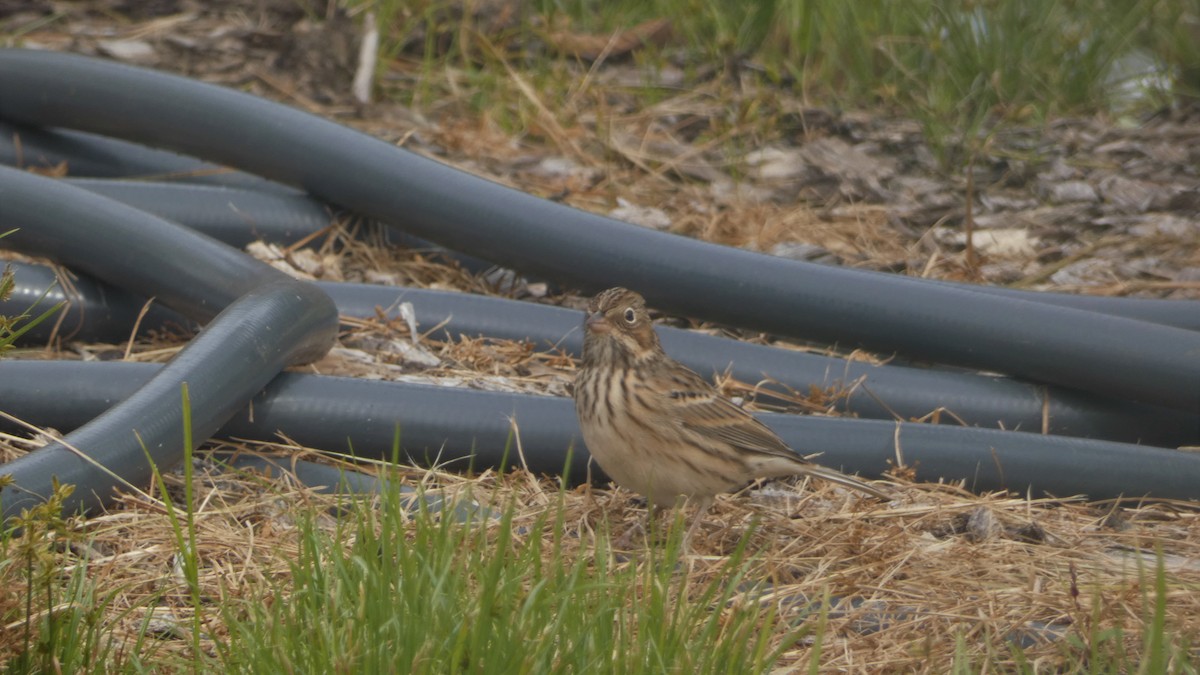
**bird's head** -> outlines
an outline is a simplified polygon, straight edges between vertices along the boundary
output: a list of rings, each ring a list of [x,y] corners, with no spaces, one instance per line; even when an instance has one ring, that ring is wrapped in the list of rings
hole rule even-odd
[[[642,296],[634,291],[618,287],[606,290],[595,296],[589,303],[584,324],[585,334],[584,355],[586,359],[598,357],[598,352],[611,351],[614,358],[623,361],[635,362],[659,355],[661,348]]]

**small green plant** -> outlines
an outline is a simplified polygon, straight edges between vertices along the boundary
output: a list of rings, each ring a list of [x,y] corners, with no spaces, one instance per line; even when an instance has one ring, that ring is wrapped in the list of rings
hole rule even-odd
[[[0,355],[12,348],[12,343],[15,338],[12,337],[13,327],[14,321],[7,317],[0,316]],[[7,301],[11,296],[14,286],[14,277],[11,266],[6,265],[0,275],[0,302]]]
[[[1185,641],[1183,645],[1167,624],[1166,615],[1169,590],[1162,548],[1160,544],[1155,550],[1156,562],[1152,579],[1141,558],[1137,558],[1139,586],[1142,590],[1141,629],[1141,651],[1130,653],[1129,633],[1119,624],[1106,619],[1105,601],[1099,589],[1093,594],[1090,612],[1085,615],[1072,614],[1073,630],[1064,636],[1060,643],[1063,659],[1059,670],[1067,672],[1110,673],[1196,673],[1197,664]],[[1022,665],[1022,672],[1033,670],[1026,667],[1032,662],[1024,654],[1021,648],[1014,643],[1010,649],[1013,660]],[[1072,573],[1072,596],[1077,591]],[[1117,621],[1126,618],[1118,615]]]
[[[20,315],[13,317],[0,316],[0,356],[12,349],[15,342],[25,333],[51,317],[65,306],[65,302],[60,302],[31,319],[29,313],[38,303]],[[10,298],[15,286],[15,276],[11,266],[5,265],[3,270],[0,274],[0,302],[4,302]],[[17,230],[11,230],[0,234],[0,239],[10,235]]]
[[[10,523],[4,523],[5,532],[2,541],[4,553],[0,571],[11,573],[9,565],[18,564],[24,567],[20,574],[24,589],[24,620],[21,625],[22,645],[18,655],[6,667],[13,672],[36,672],[39,658],[49,652],[55,652],[63,635],[61,615],[53,611],[57,597],[55,542],[64,540],[70,535],[70,529],[61,514],[62,504],[73,490],[72,486],[60,486],[55,481],[53,494],[47,501],[31,509],[26,509]],[[0,486],[11,482],[11,476],[2,476]],[[40,622],[37,617],[44,612],[45,622]]]
[[[1174,93],[1178,96],[1195,100],[1200,98],[1200,6],[1193,2],[1157,2],[1151,4],[1143,18],[1145,24],[1136,36],[1138,45],[1146,49],[1168,67]]]
[[[58,484],[55,480],[52,493],[46,501],[22,512],[7,522],[0,522],[0,587],[23,589],[23,601],[19,608],[7,604],[11,597],[0,596],[0,625],[20,625],[20,638],[5,645],[15,654],[4,666],[6,673],[51,672],[66,669],[72,671],[108,649],[101,637],[97,605],[81,564],[64,578],[60,569],[60,552],[78,539],[69,520],[63,516],[63,505],[74,486]],[[28,311],[15,317],[0,317],[0,355],[13,348],[13,343],[29,330],[61,309],[62,302],[29,321]],[[6,264],[0,275],[0,303],[10,298],[15,286],[14,272]],[[11,484],[11,476],[0,474],[0,488]],[[10,231],[0,234],[0,238],[10,235]]]
[[[63,503],[74,487],[55,483],[52,494],[45,502],[26,510],[3,525],[0,531],[0,585],[19,594],[21,602],[9,604],[17,596],[0,594],[0,625],[17,626],[8,638],[0,637],[0,646],[12,656],[2,664],[4,673],[82,672],[108,660],[117,646],[108,623],[114,616],[121,617],[123,612],[111,610],[106,599],[97,597],[92,582],[88,579],[86,555],[77,559],[70,572],[64,573],[63,564],[69,549],[89,550],[81,540],[71,519],[63,516]],[[131,663],[136,662],[137,655],[127,655]],[[8,477],[0,477],[1,484]]]
[[[192,426],[189,389],[186,382],[181,385],[181,406],[183,426],[183,462],[184,480],[183,517],[181,521],[162,475],[146,450],[146,456],[152,470],[152,474],[166,508],[166,512],[175,541],[177,559],[187,586],[188,597],[192,604],[191,643],[194,662],[198,664],[203,662],[205,657],[201,642],[203,621],[206,609],[199,579],[200,564],[196,528],[193,493],[194,477]]]

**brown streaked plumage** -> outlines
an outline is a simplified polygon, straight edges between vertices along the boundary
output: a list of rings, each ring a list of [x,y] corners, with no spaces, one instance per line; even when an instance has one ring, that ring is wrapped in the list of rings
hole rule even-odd
[[[646,496],[653,506],[672,506],[681,497],[692,498],[705,509],[716,494],[740,489],[756,478],[773,478],[800,474],[814,476],[888,500],[888,493],[834,470],[816,465],[801,457],[764,424],[727,399],[699,375],[665,355],[640,295],[624,288],[612,288],[593,297],[587,309],[582,366],[577,375],[574,396],[584,442],[600,466],[618,485]]]

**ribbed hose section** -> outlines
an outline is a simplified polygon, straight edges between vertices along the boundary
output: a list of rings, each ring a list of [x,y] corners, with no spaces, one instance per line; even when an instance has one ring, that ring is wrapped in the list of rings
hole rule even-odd
[[[3,240],[3,245],[25,253],[47,257],[122,288],[156,297],[160,302],[194,320],[205,322],[251,289],[272,281],[289,280],[288,276],[227,245],[147,213],[59,181],[0,166],[0,228],[17,230]]]
[[[407,458],[456,470],[523,464],[534,472],[565,473],[576,483],[588,478],[588,456],[580,438],[572,401],[560,398],[284,373],[223,427],[219,436],[268,440],[281,428],[300,445],[364,457],[390,458],[397,431]],[[1023,494],[1086,495],[1093,499],[1131,498],[1200,499],[1200,454],[1145,446],[1022,433],[876,421],[765,414],[758,416],[801,453],[821,452],[818,463],[870,477],[878,476],[899,460],[915,469],[919,480],[963,480],[968,488],[979,491],[1006,489]],[[136,389],[157,367],[145,364],[0,361],[0,399],[6,399],[18,382],[24,395],[13,403],[13,413],[37,424],[66,428],[106,405],[111,395]]]
[[[845,397],[829,402],[838,411],[873,419],[918,419],[942,408],[945,424],[961,420],[968,425],[1031,431],[1077,436],[1172,447],[1200,442],[1200,415],[1115,400],[1056,387],[1042,387],[1005,378],[891,365],[880,366],[736,341],[668,327],[657,329],[669,354],[706,376],[727,371],[744,382],[757,383],[766,378],[804,393],[812,387],[849,390]],[[323,282],[318,285],[333,298],[342,317],[373,318],[378,311],[397,318],[401,302],[411,304],[419,329],[440,340],[482,336],[529,341],[539,350],[557,350],[577,357],[581,350],[580,313],[562,308],[452,292]],[[145,301],[81,277],[73,281],[70,295],[54,285],[54,271],[38,265],[16,265],[16,291],[8,303],[0,303],[0,315],[17,315],[49,290],[46,302],[70,300],[61,333],[71,330],[82,340],[121,341],[128,339],[132,322]],[[185,323],[183,318],[160,308],[140,324],[143,333],[160,325]],[[48,324],[29,332],[29,340],[47,340],[55,326]],[[105,333],[81,321],[93,316]]]
[[[243,246],[257,237],[273,243],[290,244],[327,226],[329,207],[278,184],[247,174],[227,171],[212,178],[239,178],[225,181],[245,187],[209,186],[192,182],[192,177],[184,173],[185,182],[158,182],[80,178],[65,179],[71,183],[192,228],[233,246]],[[1192,330],[1200,330],[1200,303],[1195,302],[1038,292],[924,279],[924,283],[972,289],[980,292],[1127,317]],[[19,155],[11,144],[5,151],[4,132],[31,135],[35,142],[44,136],[69,138],[71,143],[58,143],[53,159],[70,167],[81,163],[90,171],[81,174],[119,178],[138,174],[130,170],[145,163],[140,157],[152,150],[129,143],[78,132],[28,129],[0,122],[0,164],[17,165]],[[489,264],[476,258],[451,252],[402,232],[395,232],[393,241],[412,248],[426,249],[455,260],[474,273],[489,268]],[[172,158],[183,158],[171,153],[161,153]],[[76,160],[72,148],[83,157]]]

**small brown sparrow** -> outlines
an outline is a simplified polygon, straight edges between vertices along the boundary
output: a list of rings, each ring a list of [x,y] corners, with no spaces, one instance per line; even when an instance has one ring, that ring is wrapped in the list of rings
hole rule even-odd
[[[689,534],[718,493],[738,490],[757,478],[774,478],[800,474],[818,477],[889,501],[888,493],[832,469],[816,465],[795,452],[764,424],[726,398],[698,374],[670,358],[663,350],[640,294],[623,288],[611,288],[591,299],[584,324],[585,333],[582,364],[575,380],[574,397],[583,440],[598,464],[618,485],[645,496],[653,506],[674,506],[682,496],[697,501],[700,509]]]

